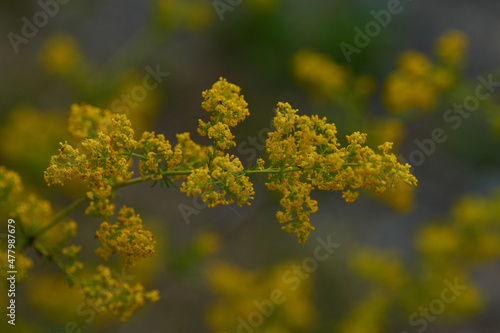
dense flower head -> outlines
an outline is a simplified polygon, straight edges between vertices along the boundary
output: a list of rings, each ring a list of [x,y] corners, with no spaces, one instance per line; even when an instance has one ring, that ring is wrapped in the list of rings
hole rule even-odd
[[[75,104],[71,105],[71,109],[68,124],[68,129],[71,135],[80,141],[86,138],[96,138],[99,132],[110,133],[112,130],[112,123],[111,119],[113,114],[110,110],[102,109],[83,103],[79,105]]]
[[[90,191],[86,196],[92,201],[86,212],[95,216],[113,216],[114,208],[111,203],[113,196],[111,189],[112,185],[124,182],[131,178],[133,174],[129,169],[131,165],[131,153],[137,144],[133,137],[134,133],[130,122],[124,114],[115,114],[85,105],[73,105],[71,111],[69,130],[77,137],[87,136],[77,149],[65,142],[61,144],[58,155],[52,156],[50,164],[44,175],[48,185],[55,184],[62,184],[71,179],[79,179],[88,184]]]
[[[207,202],[210,208],[220,204],[227,205],[235,202],[240,206],[246,204],[250,204],[249,200],[252,200],[254,195],[253,186],[248,177],[243,174],[244,169],[239,159],[230,154],[222,154],[215,157],[211,164],[211,168],[207,167],[199,168],[189,174],[186,181],[182,183],[181,191],[186,193],[189,196],[201,195],[202,201]]]
[[[144,178],[151,174],[151,179],[156,180],[162,178],[161,171],[165,168],[171,169],[180,162],[181,156],[180,154],[175,155],[168,140],[167,141],[162,133],[157,135],[153,132],[147,132],[147,131],[142,134],[142,138],[138,142],[137,147],[146,158],[142,158],[139,163],[140,176]]]
[[[297,234],[301,242],[305,242],[310,231],[314,229],[310,224],[308,215],[317,211],[317,201],[310,199],[310,192],[315,188],[322,190],[344,191],[343,196],[347,202],[354,202],[359,194],[355,190],[366,188],[377,194],[394,189],[400,181],[416,186],[416,179],[409,172],[410,165],[400,165],[395,156],[389,152],[393,144],[387,143],[380,146],[381,153],[376,153],[365,144],[366,134],[356,132],[347,137],[348,146],[341,148],[336,138],[336,126],[327,122],[326,118],[321,119],[317,116],[301,116],[287,103],[278,103],[274,124],[276,130],[268,134],[266,148],[269,155],[269,168],[279,168],[280,172],[270,174],[267,186],[270,190],[279,190],[283,196],[280,202],[285,210],[277,213],[278,220],[282,223],[287,223],[282,229]]]
[[[108,267],[102,266],[98,266],[98,274],[84,283],[81,292],[95,309],[100,312],[105,311],[109,311],[116,315],[120,315],[120,320],[124,321],[128,319],[138,307],[145,305],[146,302],[157,302],[160,298],[157,290],[145,292],[143,287],[139,282],[135,286],[131,286],[127,283],[112,277],[111,271]]]
[[[240,122],[244,120],[249,114],[246,102],[243,95],[240,95],[240,88],[233,84],[229,83],[221,77],[217,82],[213,84],[212,88],[203,92],[201,96],[205,99],[202,103],[203,109],[210,113],[210,119],[207,123],[199,119],[198,133],[203,136],[207,136],[213,140],[216,147],[225,150],[237,144],[233,141],[234,137],[231,133],[229,127],[234,127]]]
[[[107,260],[113,253],[119,253],[123,258],[124,266],[128,268],[135,266],[136,262],[153,254],[155,241],[151,232],[143,229],[142,222],[139,216],[135,214],[134,209],[123,206],[119,213],[116,223],[112,225],[105,221],[101,224],[100,228],[96,233],[96,238],[101,242],[101,246],[94,252],[98,255]]]
[[[465,61],[466,52],[468,47],[468,38],[466,34],[461,31],[455,30],[447,30],[437,41],[435,47],[435,52],[438,57],[440,61],[447,65],[452,66],[457,66],[459,67],[464,65]]]
[[[456,80],[459,72],[465,61],[465,54],[467,46],[467,38],[465,34],[459,31],[450,30],[446,32],[437,40],[435,52],[439,62],[433,63],[429,58],[420,52],[416,51],[408,51],[401,54],[398,60],[398,68],[387,77],[384,85],[383,94],[384,104],[389,111],[395,113],[401,113],[416,109],[428,112],[433,110],[436,106],[440,95],[450,89]]]
[[[186,132],[185,133],[177,134],[177,143],[174,150],[174,155],[179,157],[179,161],[177,167],[181,169],[195,169],[208,164],[209,158],[213,153],[213,146],[202,146],[194,142],[191,138],[190,133]]]

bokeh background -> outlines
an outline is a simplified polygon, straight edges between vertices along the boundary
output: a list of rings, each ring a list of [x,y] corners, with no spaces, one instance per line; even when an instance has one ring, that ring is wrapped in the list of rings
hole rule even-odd
[[[500,101],[496,90],[467,117],[456,122],[444,121],[446,111],[474,94],[480,76],[500,81],[499,1],[401,1],[401,12],[392,16],[390,22],[347,59],[340,46],[343,42],[355,46],[356,26],[364,31],[368,22],[375,21],[371,11],[387,10],[389,1],[324,1],[246,0],[242,1],[172,0],[91,0],[60,3],[56,13],[14,49],[9,32],[22,36],[23,17],[33,23],[33,15],[43,9],[38,1],[0,2],[1,62],[0,95],[0,164],[20,174],[26,191],[50,201],[56,212],[72,202],[84,190],[80,185],[47,188],[42,175],[62,141],[70,140],[67,125],[70,105],[83,102],[116,112],[125,112],[131,119],[136,133],[151,129],[175,143],[175,133],[190,131],[194,140],[207,145],[208,141],[195,133],[199,118],[204,118],[201,93],[221,77],[241,87],[251,114],[234,132],[238,146],[231,151],[247,166],[266,154],[262,147],[277,102],[286,101],[305,115],[318,114],[337,124],[340,140],[355,130],[367,132],[370,147],[393,140],[396,155],[414,165],[412,170],[420,184],[414,189],[405,186],[380,198],[363,191],[356,203],[346,204],[339,193],[314,193],[320,210],[310,218],[316,229],[306,244],[299,244],[295,236],[283,232],[274,215],[279,207],[279,197],[265,189],[265,178],[257,178],[255,200],[250,207],[227,206],[210,209],[175,190],[141,184],[119,190],[116,204],[133,206],[157,239],[156,254],[128,273],[132,281],[160,291],[161,301],[140,308],[127,323],[84,307],[77,288],[69,288],[57,267],[27,250],[34,264],[24,281],[18,284],[18,312],[16,328],[1,322],[2,332],[110,332],[371,332],[498,332],[500,328],[500,217],[499,173]],[[81,207],[70,215],[78,224],[78,234],[73,242],[83,247],[81,259],[89,271],[104,262],[92,252],[100,245],[93,237],[101,221],[87,217]],[[318,237],[341,245],[305,277],[292,271],[314,255]],[[143,99],[126,104],[123,98],[141,84],[150,67],[169,74]],[[275,306],[269,315],[254,304],[266,301],[274,288],[285,291],[286,302]],[[448,137],[428,154],[414,142],[429,140],[435,128],[442,128]],[[445,280],[467,286],[450,302],[442,302]],[[121,271],[120,259],[111,258],[108,264]],[[8,220],[9,212],[2,206],[2,221]],[[67,322],[75,322],[78,327],[67,329]]]

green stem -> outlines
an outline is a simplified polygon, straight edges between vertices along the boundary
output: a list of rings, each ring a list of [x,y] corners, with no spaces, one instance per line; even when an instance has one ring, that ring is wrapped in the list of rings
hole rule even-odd
[[[244,174],[248,175],[251,174],[261,174],[278,173],[282,172],[283,173],[287,173],[299,171],[309,170],[315,168],[313,167],[308,167],[306,168],[294,168],[282,170],[281,168],[269,168],[261,170],[246,170],[245,169]],[[344,163],[343,162],[342,167],[347,166],[356,166],[360,164],[358,163]]]
[[[88,200],[88,198],[84,195],[83,195],[61,211],[45,226],[37,230],[31,237],[36,237],[44,233],[59,223],[75,209]],[[283,170],[280,168],[269,168],[261,170],[245,170],[242,172],[246,175],[257,174],[283,173],[287,173],[311,169],[314,167],[310,167],[306,168],[294,168]],[[127,181],[113,186],[113,189],[117,189],[151,180],[151,176],[146,177],[138,177],[130,179]],[[194,170],[172,170],[170,171],[162,171],[162,176],[170,176],[187,175],[191,174]],[[345,163],[341,166],[350,166],[359,165],[358,163]]]
[[[138,157],[142,159],[148,158],[145,156],[140,154],[134,153],[129,154],[132,156]]]
[[[49,248],[45,247],[42,243],[36,242],[35,242],[33,246],[33,247],[45,257],[46,257],[53,261],[63,272],[69,276],[66,272],[65,266],[64,264],[58,256]],[[74,277],[81,282],[83,282],[83,280],[79,275],[75,274],[71,274],[72,277]]]
[[[53,227],[61,221],[67,216],[75,209],[82,204],[87,200],[87,196],[81,196],[81,197],[74,201],[69,205],[58,213],[47,225],[39,229],[32,235],[29,236],[34,237],[41,235]]]

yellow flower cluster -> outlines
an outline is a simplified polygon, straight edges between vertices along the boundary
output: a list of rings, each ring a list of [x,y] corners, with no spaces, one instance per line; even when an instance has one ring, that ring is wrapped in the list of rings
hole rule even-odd
[[[246,102],[243,95],[240,95],[240,88],[234,84],[228,83],[226,79],[220,78],[218,82],[214,83],[211,89],[203,92],[201,96],[205,99],[202,103],[202,108],[211,114],[209,122],[205,122],[199,119],[198,133],[203,136],[207,136],[213,140],[215,146],[223,150],[236,146],[236,143],[233,141],[234,137],[231,133],[229,127],[234,127],[240,122],[244,120],[249,114]]]
[[[36,175],[46,169],[47,161],[47,156],[52,155],[54,145],[64,139],[67,135],[64,118],[65,114],[58,112],[49,111],[43,112],[29,106],[24,105],[20,105],[11,109],[8,113],[3,115],[0,125],[0,155],[5,164],[20,171],[24,171],[25,177],[31,177],[30,181],[37,183],[41,180]]]
[[[430,224],[422,228],[417,235],[416,243],[418,248],[427,261],[442,265],[453,263],[465,268],[487,260],[491,260],[500,257],[500,224],[498,220],[500,209],[498,203],[500,199],[500,192],[496,191],[487,197],[472,195],[464,196],[452,209],[451,223],[440,223]]]
[[[101,266],[97,276],[87,281],[75,274],[83,265],[76,259],[81,247],[73,245],[68,247],[65,242],[76,233],[76,224],[73,220],[59,225],[65,215],[89,199],[86,213],[104,219],[95,236],[102,245],[94,252],[106,260],[115,253],[121,254],[126,268],[133,267],[140,260],[153,254],[155,242],[152,233],[143,229],[142,221],[132,208],[122,207],[114,225],[109,222],[115,211],[113,189],[149,180],[176,187],[174,182],[181,181],[180,191],[190,196],[200,195],[209,207],[236,202],[240,206],[251,203],[255,192],[249,178],[253,174],[268,174],[267,188],[282,192],[281,204],[284,210],[277,213],[277,217],[287,231],[297,234],[300,242],[305,242],[312,228],[308,215],[318,210],[317,202],[309,196],[313,189],[343,191],[343,197],[349,203],[357,199],[359,189],[366,188],[377,194],[393,189],[401,182],[416,186],[416,180],[409,172],[409,166],[399,164],[394,155],[390,154],[391,143],[380,145],[381,153],[376,153],[365,145],[366,135],[356,132],[347,137],[347,145],[342,148],[336,140],[336,126],[317,116],[298,116],[288,103],[279,103],[274,121],[275,131],[270,133],[265,145],[269,155],[268,168],[264,159],[258,159],[254,168],[245,169],[238,158],[224,151],[236,145],[230,129],[249,116],[247,104],[238,87],[221,78],[210,89],[203,92],[202,107],[211,114],[208,122],[199,120],[198,133],[212,140],[214,146],[201,146],[192,140],[189,133],[176,134],[177,144],[173,147],[164,135],[145,131],[136,142],[130,120],[123,114],[116,114],[84,104],[72,106],[68,129],[79,142],[78,148],[63,142],[58,155],[53,155],[44,176],[48,185],[57,184],[63,185],[73,178],[82,181],[87,187],[86,196],[80,198],[50,220],[51,208],[49,203],[33,197],[16,206],[17,215],[32,221],[23,223],[32,236],[29,243],[64,270],[71,284],[77,280],[83,283],[82,293],[94,302],[96,308],[120,314],[123,320],[146,301],[158,301],[157,292],[145,293],[141,285],[132,287],[111,278],[109,269]],[[298,319],[303,313],[309,318],[309,308],[298,301],[285,310],[293,322],[292,327],[307,327],[309,319]],[[7,197],[21,186],[15,175],[0,169],[0,196]],[[212,236],[200,239],[192,249],[197,259],[217,250],[218,240]],[[51,243],[43,238],[54,231],[56,225],[62,226],[62,242]],[[132,179],[132,158],[138,158],[140,177]],[[57,257],[61,253],[67,257],[66,264]],[[286,298],[292,299],[300,294],[293,293]],[[269,331],[279,331],[280,327],[273,327]]]
[[[105,221],[101,224],[100,228],[96,233],[96,238],[101,242],[101,246],[94,252],[106,260],[115,253],[119,253],[123,258],[124,266],[128,268],[135,266],[136,262],[153,254],[155,241],[151,232],[143,229],[142,222],[139,216],[135,214],[134,209],[123,206],[119,213],[116,224],[111,225]]]
[[[212,146],[202,146],[194,142],[191,138],[190,133],[187,132],[179,134],[176,134],[177,141],[177,145],[175,146],[174,153],[177,156],[181,156],[181,159],[177,167],[178,169],[187,170],[193,170],[208,165],[210,157],[214,155],[214,150]],[[175,178],[180,179],[181,177]]]
[[[132,287],[111,278],[108,268],[102,268],[98,277],[87,281],[83,280],[75,273],[84,266],[77,258],[81,250],[80,246],[72,245],[66,246],[67,240],[76,235],[77,223],[71,220],[58,225],[54,228],[46,229],[52,216],[52,209],[49,202],[38,198],[32,194],[26,196],[22,192],[22,184],[19,175],[0,165],[0,193],[2,200],[2,204],[7,204],[8,215],[15,219],[16,223],[17,241],[19,248],[31,245],[41,254],[49,260],[53,261],[63,270],[70,285],[78,281],[84,284],[83,293],[93,301],[97,303],[101,310],[107,309],[120,314],[124,320],[139,306],[148,301],[158,301],[158,295],[157,291],[145,293],[141,285]],[[121,211],[116,225],[110,225],[104,222],[96,237],[102,242],[102,247],[97,253],[107,257],[116,251],[124,257],[125,267],[132,267],[139,259],[149,256],[153,251],[153,246],[155,242],[151,233],[142,229],[141,220],[132,209],[124,207]],[[18,251],[16,255],[16,268],[18,272],[18,280],[24,279],[27,275],[27,271],[33,267],[33,261]],[[7,253],[0,251],[0,274],[3,278],[9,269],[4,266],[7,262]],[[60,253],[67,258],[64,263],[59,257]],[[42,234],[38,233],[43,230]]]
[[[21,253],[15,253],[15,267],[17,272],[16,279],[17,282],[24,280],[28,277],[28,270],[33,269],[33,260],[26,256]],[[13,270],[8,267],[9,263],[8,259],[12,259],[12,257],[8,257],[8,252],[3,249],[0,249],[0,278],[2,278],[2,283],[7,282],[6,278],[10,276],[10,274],[6,272]],[[7,248],[6,246],[3,248]]]
[[[49,201],[40,199],[34,194],[29,194],[25,201],[17,202],[16,208],[10,212],[18,219],[20,223],[22,223],[27,232],[30,234],[34,232],[45,224],[52,215],[52,209],[51,205]]]
[[[305,88],[309,92],[312,97],[321,98],[334,99],[346,95],[348,90],[354,92],[361,97],[367,97],[374,91],[375,85],[375,81],[371,76],[365,75],[354,77],[349,69],[338,64],[326,54],[319,53],[310,49],[302,49],[293,55],[291,63],[293,74],[299,84]]]
[[[98,266],[98,273],[94,278],[87,280],[81,290],[81,292],[95,309],[100,312],[105,311],[109,311],[116,315],[120,315],[120,320],[124,321],[128,319],[138,307],[142,306],[147,302],[157,302],[160,298],[157,290],[145,292],[143,286],[139,283],[132,287],[129,284],[113,278],[109,268],[102,266]]]
[[[136,147],[140,154],[139,168],[142,179],[160,180],[168,186],[175,180],[180,180],[192,170],[194,173],[198,169],[206,166],[210,157],[214,154],[212,146],[202,146],[195,143],[190,137],[190,133],[187,132],[176,135],[177,139],[177,143],[173,149],[168,140],[165,140],[164,135],[151,132],[144,132]],[[173,177],[169,178],[165,173],[170,173]]]
[[[68,276],[72,276],[76,271],[82,269],[84,264],[80,262],[76,259],[81,250],[81,246],[72,245],[63,249],[62,250],[62,254],[66,255],[68,258],[68,260],[64,267],[64,271]],[[70,283],[75,282],[72,280],[70,280]]]
[[[225,262],[215,262],[210,265],[206,272],[208,282],[212,291],[219,297],[207,307],[206,316],[206,322],[213,331],[220,332],[238,331],[238,326],[244,322],[251,328],[255,321],[251,313],[258,313],[266,318],[259,327],[259,331],[266,332],[287,332],[307,330],[313,324],[315,311],[309,297],[311,293],[312,286],[311,279],[301,280],[295,276],[289,276],[294,263],[289,262],[282,263],[266,271],[259,272],[247,271]],[[266,303],[264,313],[259,313],[260,310],[255,303]]]
[[[52,35],[45,41],[40,55],[39,56],[41,63],[45,70],[54,75],[64,76],[70,74],[78,68],[82,60],[82,55],[77,40],[68,34],[62,33],[57,33]]]
[[[398,290],[405,287],[406,284],[410,281],[410,277],[399,257],[391,253],[381,253],[369,248],[359,249],[350,263],[353,266],[360,276],[388,290]]]
[[[393,209],[399,213],[409,213],[414,209],[415,205],[414,203],[415,199],[416,191],[415,187],[404,183],[399,186],[393,191],[388,191],[377,197],[382,201],[386,203]]]
[[[113,123],[111,121],[113,114],[110,110],[105,110],[86,104],[73,104],[70,109],[70,113],[68,121],[68,130],[73,137],[79,141],[82,141],[87,138],[96,139],[99,132],[110,133],[113,129]]]
[[[456,30],[449,30],[444,33],[437,41],[435,47],[435,52],[441,62],[446,65],[453,67],[459,67],[465,65],[465,58],[468,46],[468,39],[466,34],[460,31]]]
[[[207,123],[199,119],[198,133],[203,136],[207,136],[214,141],[214,147],[204,147],[206,158],[197,158],[205,163],[192,171],[187,177],[186,181],[182,183],[181,190],[189,196],[201,195],[204,202],[208,202],[209,208],[220,204],[227,205],[235,202],[240,206],[249,203],[254,194],[253,186],[245,172],[243,166],[238,158],[222,152],[236,145],[234,138],[228,127],[234,127],[249,115],[248,105],[240,93],[240,88],[234,84],[228,83],[226,79],[220,78],[218,82],[214,83],[211,89],[207,90],[202,93],[203,100],[202,105],[203,109],[210,113],[210,119]],[[197,151],[203,151],[200,146]]]
[[[76,223],[70,219],[41,234],[37,234],[46,228],[53,216],[50,202],[39,198],[33,193],[27,194],[23,192],[23,186],[20,178],[17,173],[0,166],[0,211],[3,215],[8,216],[15,221],[16,234],[15,265],[18,273],[17,278],[22,281],[27,275],[27,270],[33,267],[33,261],[21,252],[28,246],[34,246],[40,254],[46,255],[48,260],[57,261],[65,272],[70,282],[72,282],[74,272],[84,266],[76,260],[79,249],[75,246],[65,247],[69,239],[76,235]],[[0,274],[4,275],[7,271],[13,269],[7,269],[7,253],[0,250],[0,257],[5,256],[0,263]],[[63,264],[55,257],[62,252],[69,257],[67,263]]]
[[[498,218],[500,211],[500,190],[488,196],[465,195],[452,208],[450,218],[444,221],[429,223],[419,228],[415,236],[415,242],[420,261],[420,270],[410,275],[400,259],[396,258],[393,254],[375,249],[362,249],[358,251],[351,262],[353,267],[359,275],[373,283],[374,287],[372,294],[384,301],[387,306],[373,318],[376,327],[381,327],[379,331],[384,331],[385,319],[393,315],[389,313],[395,309],[399,312],[402,308],[410,314],[437,297],[442,296],[444,279],[467,287],[460,290],[459,300],[446,305],[445,317],[451,320],[455,320],[475,314],[482,309],[484,301],[480,292],[468,275],[478,264],[498,259],[500,255],[500,224]],[[359,309],[378,302],[370,296],[354,309],[343,324],[346,329],[356,327],[356,315],[360,315]]]
[[[20,176],[16,172],[7,170],[4,166],[0,166],[0,201],[5,202],[11,200],[15,197],[22,192],[22,185]]]
[[[149,175],[151,179],[156,180],[163,178],[162,171],[162,163],[165,162],[166,168],[171,169],[180,162],[181,156],[181,151],[176,149],[177,153],[174,155],[169,142],[162,134],[155,135],[155,132],[143,132],[142,138],[138,142],[137,148],[138,147],[146,158],[141,159],[139,163],[139,170],[142,178],[147,178]]]
[[[452,267],[447,263],[442,266],[430,265],[425,260],[419,271],[410,274],[400,258],[398,258],[392,253],[372,248],[366,248],[357,252],[353,261],[352,265],[356,272],[365,279],[371,282],[373,286],[369,296],[356,305],[351,312],[341,324],[342,332],[350,332],[355,328],[360,328],[355,332],[373,332],[372,327],[376,327],[376,332],[383,332],[387,331],[388,318],[393,318],[395,314],[402,314],[402,321],[405,322],[410,315],[429,302],[442,296],[443,288],[447,287],[444,281],[466,286],[464,291],[460,290],[459,300],[446,304],[446,311],[443,315],[446,319],[453,320],[460,319],[477,313],[482,307],[482,301],[478,289],[462,271]],[[376,304],[380,305],[377,310],[368,314],[361,312],[361,308],[367,310]],[[360,320],[370,320],[373,324],[365,327],[358,325]]]
[[[92,201],[85,212],[108,219],[114,212],[112,186],[121,186],[133,176],[130,169],[132,156],[139,157],[139,168],[142,180],[160,181],[169,187],[175,181],[184,179],[180,190],[190,196],[200,195],[211,207],[221,204],[227,205],[235,202],[241,206],[253,199],[254,191],[248,176],[252,174],[269,174],[268,189],[279,190],[283,195],[281,201],[284,211],[276,213],[278,220],[286,225],[282,228],[297,235],[300,241],[304,243],[313,228],[310,224],[308,215],[317,211],[317,201],[310,199],[310,192],[315,188],[323,190],[343,191],[343,198],[348,202],[356,201],[359,188],[367,188],[377,194],[394,189],[399,182],[415,185],[417,180],[409,174],[409,166],[400,165],[393,154],[388,153],[392,146],[388,143],[379,147],[381,154],[376,153],[365,145],[366,135],[356,132],[347,137],[348,145],[342,149],[336,138],[337,129],[334,124],[327,124],[326,118],[299,116],[287,103],[279,103],[274,123],[277,131],[270,133],[266,145],[270,158],[268,170],[264,168],[265,162],[259,158],[256,168],[246,170],[238,158],[223,151],[235,146],[234,137],[228,128],[235,126],[249,115],[247,104],[239,87],[221,78],[210,89],[203,92],[202,107],[211,114],[209,121],[199,120],[198,133],[213,140],[214,146],[200,146],[191,140],[189,133],[177,134],[177,145],[173,148],[163,135],[145,131],[139,141],[134,140],[130,122],[125,115],[114,115],[107,111],[85,105],[73,106],[70,119],[70,131],[78,138],[86,137],[81,144],[83,152],[67,144],[62,144],[59,155],[53,157],[44,177],[48,184],[63,183],[69,178],[83,179],[89,187],[86,197]]]
[[[436,105],[438,97],[442,91],[449,87],[453,80],[453,73],[444,70],[436,71],[433,67],[429,59],[422,53],[415,51],[408,51],[400,55],[398,69],[387,77],[384,87],[383,96],[386,108],[391,112],[396,113],[402,113],[414,109],[420,109],[426,111],[431,111]]]
[[[418,180],[409,173],[410,166],[399,164],[396,157],[389,152],[392,143],[386,143],[378,147],[382,153],[378,154],[365,145],[366,135],[356,132],[347,137],[348,145],[342,149],[336,138],[336,126],[327,122],[325,118],[314,116],[298,116],[288,103],[278,103],[274,124],[276,130],[270,133],[265,146],[269,155],[269,167],[280,171],[269,174],[267,186],[270,190],[277,190],[284,194],[280,202],[285,211],[276,213],[280,223],[288,223],[282,229],[296,234],[300,242],[304,242],[313,228],[310,224],[308,215],[317,211],[317,201],[310,199],[310,191],[315,188],[322,190],[344,191],[343,196],[347,203],[355,201],[358,195],[357,189],[366,188],[377,194],[394,189],[400,181],[415,186]]]
[[[214,158],[210,167],[204,167],[193,170],[187,177],[186,181],[182,183],[181,192],[185,192],[189,196],[201,195],[203,201],[208,203],[208,207],[214,207],[220,204],[227,205],[236,202],[240,207],[246,204],[250,205],[249,200],[252,200],[254,194],[253,185],[250,181],[248,176],[244,175],[244,169],[239,159],[232,155],[219,153],[221,155]]]
[[[394,118],[380,118],[373,121],[371,125],[370,135],[374,142],[392,142],[395,149],[403,139],[405,135],[405,124],[402,120]]]
[[[445,34],[437,41],[436,52],[441,63],[434,64],[422,53],[415,51],[408,51],[403,53],[399,58],[397,70],[389,75],[385,82],[383,90],[383,99],[386,107],[390,112],[397,113],[403,113],[415,109],[426,111],[431,111],[436,107],[439,96],[444,92],[450,88],[456,79],[457,73],[464,61],[464,55],[467,44],[467,39],[464,34],[456,31],[452,31]]]
[[[302,49],[295,54],[292,59],[292,68],[294,75],[300,83],[306,87],[311,93],[316,95],[319,97],[332,97],[338,93],[345,85],[347,80],[348,74],[347,70],[336,63],[328,56],[324,54],[318,53],[308,49]]]
[[[74,105],[71,110],[70,123],[70,130],[76,137],[89,136],[81,142],[81,148],[74,148],[66,142],[62,144],[58,155],[53,156],[49,166],[44,174],[47,184],[63,184],[70,179],[79,179],[84,181],[90,190],[86,195],[91,202],[85,213],[106,218],[114,214],[114,206],[111,202],[113,197],[112,186],[126,181],[132,177],[133,172],[129,171],[132,151],[137,143],[133,138],[134,132],[129,121],[125,115],[115,114],[85,105]]]

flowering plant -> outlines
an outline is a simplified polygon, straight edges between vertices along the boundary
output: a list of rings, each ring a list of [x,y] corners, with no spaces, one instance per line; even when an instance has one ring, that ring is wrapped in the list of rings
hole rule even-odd
[[[159,299],[158,291],[145,292],[141,284],[131,287],[126,283],[113,279],[108,268],[100,266],[96,277],[84,279],[75,273],[84,266],[77,259],[80,248],[75,246],[55,245],[42,242],[42,236],[60,224],[71,211],[87,202],[86,214],[104,220],[95,236],[102,244],[94,253],[106,259],[117,252],[122,256],[125,268],[133,267],[137,262],[154,254],[154,235],[143,227],[141,218],[132,208],[124,206],[120,209],[116,223],[110,223],[116,209],[113,201],[116,189],[146,181],[176,187],[189,196],[199,195],[211,207],[236,203],[240,206],[249,205],[255,193],[250,177],[260,174],[267,175],[267,189],[281,193],[281,210],[275,215],[285,231],[296,234],[300,242],[304,243],[313,229],[308,216],[318,210],[317,202],[309,197],[313,189],[341,191],[346,202],[356,201],[359,189],[366,188],[377,194],[394,189],[400,182],[415,186],[418,180],[409,172],[410,166],[400,164],[390,150],[393,144],[386,142],[378,147],[378,153],[366,146],[367,134],[356,132],[347,137],[347,146],[341,146],[337,139],[335,125],[317,116],[300,115],[287,103],[278,103],[274,120],[275,131],[269,133],[266,145],[267,161],[261,158],[252,166],[244,167],[239,159],[225,151],[236,145],[231,129],[250,115],[247,106],[239,87],[221,78],[210,89],[203,92],[202,108],[211,114],[208,121],[199,120],[198,133],[212,140],[213,145],[203,146],[194,142],[188,133],[177,134],[177,144],[173,147],[164,135],[146,131],[136,141],[130,120],[123,114],[117,114],[84,104],[72,106],[69,121],[69,131],[81,144],[77,147],[62,142],[58,154],[53,156],[45,173],[47,185],[64,184],[73,179],[84,181],[87,192],[58,214],[51,218],[50,205],[35,198],[30,205],[43,207],[43,223],[37,224],[36,219],[28,220],[26,212],[18,215],[24,217],[24,247],[31,246],[61,267],[71,282],[79,281],[82,286],[81,293],[101,310],[109,310],[126,320],[136,308],[147,301],[154,302]],[[10,172],[2,169],[1,178],[3,182],[0,194],[13,195],[20,181]],[[65,222],[65,244],[76,232],[76,222]],[[134,178],[133,163],[138,160],[139,176]],[[66,265],[59,257],[60,253],[68,257]]]

